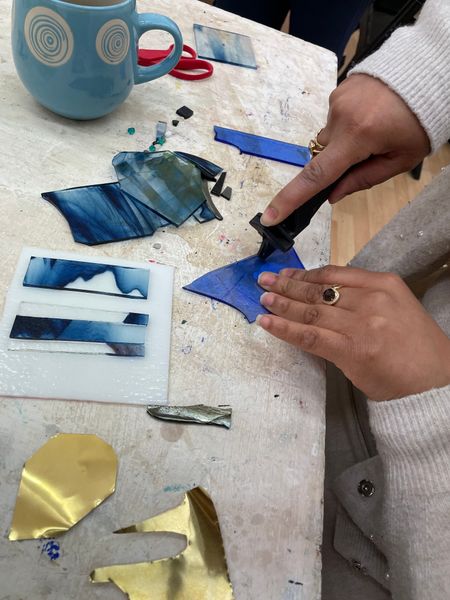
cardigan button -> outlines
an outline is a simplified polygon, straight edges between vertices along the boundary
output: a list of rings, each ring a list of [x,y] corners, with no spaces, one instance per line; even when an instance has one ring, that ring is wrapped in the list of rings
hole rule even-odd
[[[370,497],[374,494],[375,490],[375,486],[370,480],[366,480],[364,479],[359,482],[358,487],[358,491],[362,496],[366,497]]]

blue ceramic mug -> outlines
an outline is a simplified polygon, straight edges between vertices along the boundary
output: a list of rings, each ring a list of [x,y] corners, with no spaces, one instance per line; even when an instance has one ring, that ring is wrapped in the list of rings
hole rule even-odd
[[[118,107],[129,95],[134,84],[144,83],[163,76],[175,67],[182,53],[182,37],[178,26],[168,17],[151,13],[138,14],[135,10],[135,0],[13,0],[12,41],[14,61],[20,78],[30,93],[43,105],[58,114],[75,119],[91,119],[103,116]],[[138,39],[144,32],[155,29],[164,30],[174,37],[174,48],[170,55],[159,64],[148,67],[139,67],[137,61]]]

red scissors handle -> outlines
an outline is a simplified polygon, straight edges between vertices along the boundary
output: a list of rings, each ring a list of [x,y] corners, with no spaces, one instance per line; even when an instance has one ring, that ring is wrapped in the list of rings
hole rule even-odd
[[[194,49],[187,45],[183,45],[183,52],[189,56],[182,55],[176,67],[169,73],[174,77],[185,80],[200,80],[210,77],[213,73],[214,69],[212,64],[205,60],[198,59]],[[169,55],[173,48],[173,44],[166,50],[158,50],[138,49],[138,63],[143,66],[150,66],[161,61]]]

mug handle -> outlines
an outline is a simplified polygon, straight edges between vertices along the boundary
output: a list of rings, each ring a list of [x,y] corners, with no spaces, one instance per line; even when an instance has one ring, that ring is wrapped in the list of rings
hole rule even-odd
[[[136,28],[139,39],[146,31],[153,30],[162,30],[171,34],[174,40],[174,46],[171,53],[161,62],[155,65],[147,67],[141,67],[136,64],[135,71],[135,84],[145,83],[160,77],[166,74],[174,68],[178,63],[182,54],[183,48],[183,41],[181,32],[176,23],[171,19],[162,15],[151,13],[145,13],[141,14],[137,13]]]

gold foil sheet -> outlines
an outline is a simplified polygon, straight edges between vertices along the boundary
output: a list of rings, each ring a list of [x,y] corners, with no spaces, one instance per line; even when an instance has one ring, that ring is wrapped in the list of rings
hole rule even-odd
[[[172,532],[184,535],[187,540],[186,549],[176,556],[151,562],[108,566],[95,569],[91,574],[91,582],[102,583],[112,582],[128,596],[129,600],[233,600],[233,592],[228,573],[223,543],[215,507],[209,496],[202,488],[198,487],[187,492],[181,504],[176,507],[135,525],[116,531],[121,534],[127,533]]]
[[[159,419],[165,420],[191,423],[208,424],[220,426],[230,429],[231,425],[231,419],[232,411],[231,407],[213,407],[200,404],[199,405],[181,406],[149,405],[146,409],[149,415]]]
[[[12,541],[18,540],[53,537],[61,534],[72,527],[114,492],[117,472],[117,457],[111,446],[95,435],[87,434],[58,434],[45,443],[24,465],[9,536]]]

